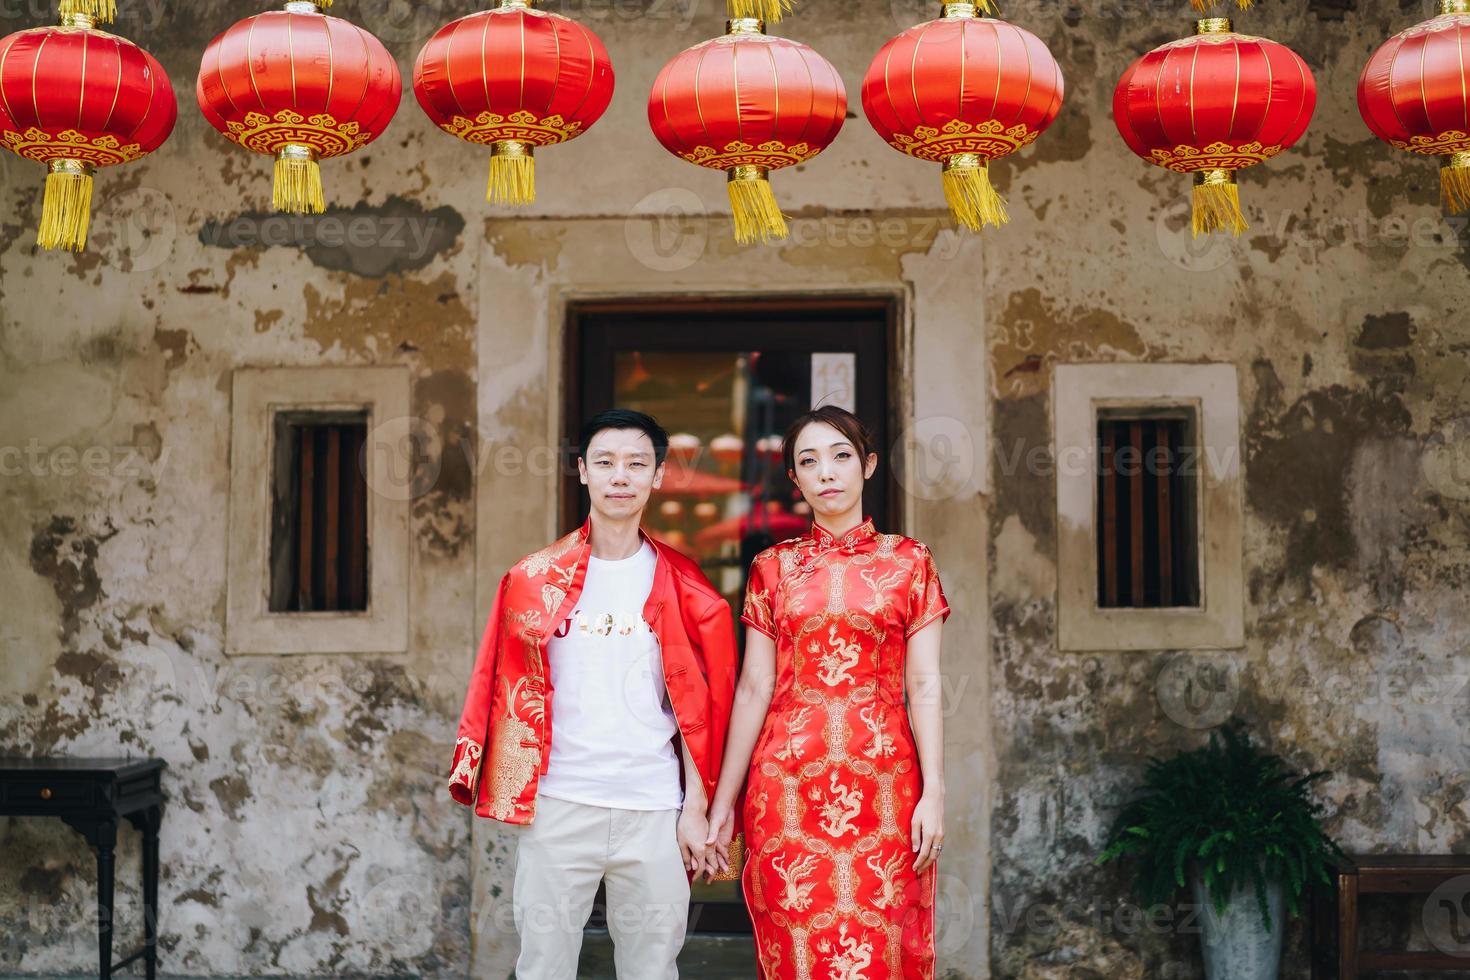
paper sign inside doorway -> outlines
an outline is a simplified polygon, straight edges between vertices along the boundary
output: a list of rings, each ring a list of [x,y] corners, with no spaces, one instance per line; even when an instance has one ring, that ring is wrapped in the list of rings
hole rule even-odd
[[[811,407],[815,408],[824,405],[833,405],[851,412],[856,412],[856,352],[839,352],[835,353],[812,353],[811,358]]]

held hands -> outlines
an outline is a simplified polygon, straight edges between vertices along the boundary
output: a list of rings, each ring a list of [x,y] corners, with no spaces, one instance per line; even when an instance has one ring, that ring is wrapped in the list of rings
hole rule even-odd
[[[706,846],[706,838],[708,834],[708,824],[704,807],[702,801],[688,801],[681,813],[677,823],[677,835],[684,867],[697,875],[703,871],[707,874],[713,859]]]
[[[734,824],[733,808],[731,804],[717,799],[710,807],[707,820],[708,828],[705,843],[708,861],[706,873],[706,883],[713,880],[714,875],[724,873],[730,868],[729,853],[729,846],[733,838]]]

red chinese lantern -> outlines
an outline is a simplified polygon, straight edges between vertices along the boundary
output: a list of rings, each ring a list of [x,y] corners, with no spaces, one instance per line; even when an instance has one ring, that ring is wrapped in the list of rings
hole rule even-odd
[[[169,78],[158,61],[130,41],[93,28],[93,19],[83,13],[64,15],[61,26],[26,29],[0,40],[0,142],[13,153],[48,166],[37,245],[45,249],[65,248],[80,252],[87,242],[94,168],[134,161],[158,148],[169,136],[177,119],[177,104]]]
[[[1238,235],[1248,227],[1240,208],[1234,172],[1275,156],[1296,142],[1308,127],[1316,102],[1315,80],[1305,62],[1290,49],[1272,40],[1233,33],[1228,18],[1199,19],[1196,36],[1164,44],[1135,61],[1119,80],[1113,96],[1114,122],[1129,148],[1145,160],[1171,171],[1194,174],[1193,235],[1225,228]]]
[[[768,171],[797,164],[816,156],[834,140],[845,119],[847,100],[842,80],[832,65],[805,44],[764,34],[762,22],[747,17],[730,20],[727,34],[693,46],[670,61],[657,76],[648,104],[649,123],[658,141],[672,153],[694,164],[727,172],[737,242],[784,238],[789,231],[768,183]]]
[[[318,160],[345,155],[366,145],[382,133],[397,108],[402,94],[401,76],[393,58],[372,34],[346,21],[322,14],[317,6],[328,6],[331,0],[289,0],[282,11],[269,11],[241,20],[213,39],[204,52],[196,89],[199,106],[206,119],[228,139],[252,151],[275,156],[272,203],[275,210],[321,213],[325,208]]]
[[[425,44],[416,61],[412,86],[419,103],[431,120],[443,130],[466,141],[492,147],[487,201],[523,204],[535,200],[533,148],[564,142],[582,134],[605,113],[614,91],[614,73],[608,53],[596,34],[567,17],[531,9],[533,0],[499,0],[495,9],[473,13],[445,25]]]
[[[863,81],[862,100],[869,123],[892,147],[920,159],[942,164],[945,196],[956,221],[975,231],[987,222],[999,226],[1008,220],[1004,203],[989,182],[988,164],[1031,143],[1054,121],[1062,105],[1064,86],[1061,71],[1045,44],[1028,31],[999,20],[976,17],[977,3],[944,3],[942,18],[913,27],[888,42],[876,55]]]
[[[1454,214],[1470,208],[1470,73],[1470,4],[1463,0],[1442,0],[1440,15],[1398,33],[1374,52],[1360,76],[1357,92],[1359,111],[1368,128],[1380,139],[1403,151],[1444,157],[1440,171],[1442,204]]]

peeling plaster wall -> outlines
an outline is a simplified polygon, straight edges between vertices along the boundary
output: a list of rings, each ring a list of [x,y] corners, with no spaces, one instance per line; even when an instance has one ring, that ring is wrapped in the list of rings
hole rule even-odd
[[[1236,244],[1217,237],[1191,244],[1182,182],[1163,171],[1139,167],[1110,130],[1108,99],[1126,56],[1181,32],[1175,19],[1092,16],[1069,28],[1040,31],[1064,66],[1092,61],[1095,72],[1068,72],[1068,107],[1057,127],[1076,140],[1036,144],[1045,161],[1014,169],[1010,200],[1025,200],[1007,243],[988,238],[985,261],[993,452],[990,552],[996,794],[991,832],[991,975],[1010,979],[1199,977],[1196,936],[1146,930],[1128,917],[1124,873],[1091,864],[1117,807],[1141,777],[1144,760],[1203,743],[1202,721],[1164,711],[1158,680],[1174,651],[1076,654],[1056,650],[1056,479],[1025,455],[1052,440],[1048,388],[1053,364],[1065,361],[1227,361],[1238,366],[1243,411],[1241,443],[1245,484],[1246,647],[1235,652],[1185,654],[1236,679],[1226,697],[1262,740],[1301,768],[1331,770],[1319,788],[1330,815],[1327,826],[1349,851],[1470,852],[1466,677],[1470,675],[1463,596],[1470,565],[1470,234],[1464,221],[1445,221],[1434,206],[1434,173],[1366,137],[1352,95],[1362,62],[1383,37],[1433,13],[1421,5],[1261,5],[1235,18],[1238,27],[1292,44],[1316,72],[1320,105],[1302,147],[1240,178],[1252,230]],[[1418,904],[1404,903],[1374,920],[1375,940],[1423,943]],[[1290,928],[1283,977],[1306,975],[1301,922]]]
[[[1138,162],[1111,131],[1111,85],[1134,55],[1191,29],[1186,3],[1010,4],[1003,13],[1049,44],[1067,75],[1067,104],[1054,128],[993,174],[1014,219],[1008,229],[962,240],[945,230],[937,173],[886,148],[861,120],[857,83],[881,42],[934,10],[914,0],[809,1],[781,32],[817,45],[845,77],[855,115],[833,149],[774,181],[796,235],[781,249],[742,251],[730,244],[722,178],[668,157],[646,129],[643,95],[669,55],[721,29],[714,1],[556,3],[605,37],[620,78],[611,111],[590,135],[539,156],[541,201],[515,220],[484,205],[484,154],[431,130],[409,94],[385,137],[322,170],[336,223],[306,234],[267,212],[270,163],[224,143],[194,110],[192,84],[202,46],[246,10],[215,0],[188,5],[125,1],[116,30],[149,48],[171,73],[182,113],[171,142],[146,161],[98,175],[91,247],[79,257],[36,252],[40,168],[0,156],[0,416],[5,426],[0,584],[11,599],[0,633],[0,752],[153,755],[169,760],[162,926],[165,971],[201,975],[358,972],[506,976],[514,953],[505,900],[513,831],[470,819],[441,789],[453,728],[489,591],[506,564],[556,531],[549,478],[493,459],[494,447],[544,445],[556,435],[562,303],[571,295],[763,289],[892,290],[906,311],[898,403],[911,434],[908,530],[934,544],[956,612],[946,636],[949,831],[940,972],[964,978],[1197,978],[1193,938],[1130,934],[1105,913],[1126,898],[1120,873],[1090,865],[1109,818],[1151,754],[1196,744],[1204,736],[1163,713],[1154,686],[1169,652],[1061,655],[1055,649],[1055,500],[1051,475],[1025,455],[1050,446],[1049,366],[1067,360],[1226,360],[1238,365],[1244,406],[1248,646],[1224,657],[1241,681],[1237,708],[1301,767],[1329,767],[1330,828],[1351,848],[1469,851],[1464,646],[1470,530],[1465,442],[1470,438],[1470,230],[1437,214],[1434,164],[1380,147],[1358,121],[1351,94],[1363,59],[1387,35],[1430,14],[1428,6],[1264,0],[1236,25],[1293,45],[1317,73],[1320,107],[1302,145],[1240,178],[1252,230],[1237,242],[1188,238],[1187,180]],[[408,364],[432,478],[414,502],[410,654],[396,657],[225,657],[223,648],[230,372],[241,365]],[[73,972],[92,962],[93,865],[79,839],[52,821],[0,819],[0,973]],[[426,3],[339,7],[389,44],[407,78],[422,39],[469,7]],[[119,949],[137,929],[136,840],[122,834]],[[1383,697],[1393,678],[1426,680],[1439,695],[1426,704]],[[958,469],[921,465],[937,431],[959,447]],[[9,11],[8,32],[46,19],[31,8]],[[1293,932],[1286,976],[1301,973],[1300,934]]]

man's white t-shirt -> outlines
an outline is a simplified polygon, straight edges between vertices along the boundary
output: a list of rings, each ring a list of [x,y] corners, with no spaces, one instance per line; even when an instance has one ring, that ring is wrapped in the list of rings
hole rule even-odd
[[[642,538],[640,550],[628,559],[608,560],[590,557],[584,587],[570,616],[556,625],[547,648],[552,692],[552,732],[548,769],[539,781],[539,794],[590,805],[639,810],[678,809],[683,803],[679,761],[672,741],[679,728],[667,698],[658,637],[641,616],[652,586],[657,557],[650,543]]]

